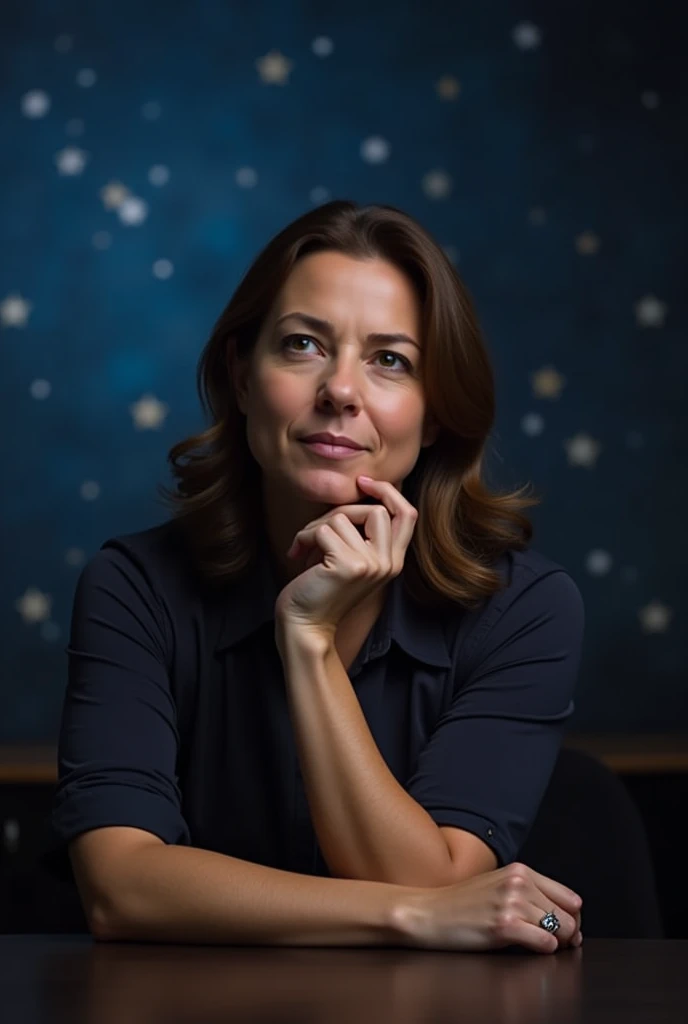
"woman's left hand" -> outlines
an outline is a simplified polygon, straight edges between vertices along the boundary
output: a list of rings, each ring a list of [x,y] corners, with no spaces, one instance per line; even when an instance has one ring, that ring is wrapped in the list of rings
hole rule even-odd
[[[338,506],[309,524],[297,533],[287,555],[293,558],[306,556],[306,570],[289,582],[280,593],[275,604],[275,620],[281,631],[298,629],[333,640],[339,622],[345,614],[376,590],[401,572],[418,515],[417,511],[392,483],[358,476],[357,482],[361,491],[379,499],[383,504],[355,504]],[[361,536],[355,525],[363,525],[365,536]]]

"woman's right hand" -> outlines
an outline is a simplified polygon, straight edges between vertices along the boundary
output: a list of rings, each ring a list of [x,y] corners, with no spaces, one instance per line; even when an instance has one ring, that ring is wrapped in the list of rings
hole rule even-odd
[[[415,889],[403,897],[397,916],[404,944],[412,947],[468,951],[485,951],[518,944],[538,953],[552,953],[561,948],[581,945],[581,897],[567,887],[517,861],[495,870],[474,876],[459,883],[444,887]],[[561,923],[555,935],[542,928],[538,922],[552,910]]]

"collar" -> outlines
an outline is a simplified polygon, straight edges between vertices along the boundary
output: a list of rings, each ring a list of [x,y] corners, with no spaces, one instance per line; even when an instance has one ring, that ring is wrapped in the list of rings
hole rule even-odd
[[[443,615],[424,609],[414,602],[405,589],[403,572],[390,583],[384,608],[351,668],[352,674],[367,661],[387,653],[393,641],[410,656],[419,661],[440,668],[450,668],[452,664],[448,648]],[[223,652],[245,639],[269,621],[274,621],[274,607],[280,588],[272,568],[267,546],[263,544],[250,570],[234,583],[223,613],[223,619],[215,651]]]

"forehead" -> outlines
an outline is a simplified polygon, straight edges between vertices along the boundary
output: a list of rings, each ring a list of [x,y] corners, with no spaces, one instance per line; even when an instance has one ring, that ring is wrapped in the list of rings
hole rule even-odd
[[[388,310],[415,323],[419,315],[418,300],[411,281],[399,268],[380,258],[356,259],[341,253],[327,251],[309,255],[298,261],[279,293],[274,306],[275,317],[281,316],[293,309],[303,309],[304,300],[315,305],[307,311],[316,315],[349,317],[354,311],[359,315]]]

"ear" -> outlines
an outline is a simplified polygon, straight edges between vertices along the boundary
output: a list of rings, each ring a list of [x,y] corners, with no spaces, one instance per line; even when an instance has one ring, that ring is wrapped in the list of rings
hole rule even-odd
[[[227,360],[230,382],[234,387],[235,395],[237,404],[242,414],[246,415],[246,402],[249,364],[249,360],[239,358],[236,351],[236,343],[235,338],[231,338],[228,343],[227,352]]]
[[[440,425],[431,413],[427,413],[424,421],[422,437],[421,447],[429,447],[436,441],[440,431]]]

